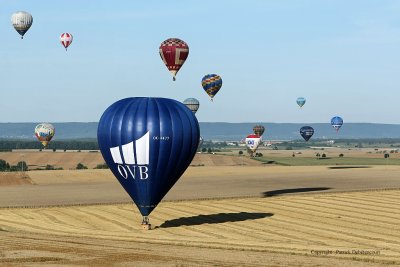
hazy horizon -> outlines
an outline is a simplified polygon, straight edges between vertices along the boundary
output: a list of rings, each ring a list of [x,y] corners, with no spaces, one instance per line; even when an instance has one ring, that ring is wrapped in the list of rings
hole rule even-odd
[[[374,139],[391,138],[400,138],[400,124],[382,124],[360,123],[345,123],[337,133],[329,123],[261,123],[265,128],[264,138],[278,140],[294,140],[300,138],[299,129],[306,125],[313,127],[315,132],[312,139],[328,138],[331,139],[355,139],[370,138]],[[234,123],[224,122],[200,122],[200,132],[202,137],[207,140],[240,140],[249,134],[253,133],[253,127],[260,123],[253,122]],[[56,127],[54,140],[92,138],[96,138],[98,127],[98,122],[65,122],[63,123],[51,122]],[[17,138],[37,140],[33,133],[35,127],[38,122],[28,122],[26,123],[0,123],[0,138],[11,139]]]
[[[321,122],[301,122],[303,121],[295,122],[268,122],[246,121],[233,122],[225,121],[197,121],[200,123],[219,123],[240,124],[245,124],[249,123],[258,124],[327,124],[331,124],[330,119],[329,121]],[[10,121],[3,121],[5,122],[0,122],[0,124],[15,123],[13,124],[32,123],[98,123],[98,121],[16,121],[18,122]],[[400,123],[393,123],[371,122],[356,122],[344,121],[344,125],[347,124],[372,124],[393,125],[400,125]]]

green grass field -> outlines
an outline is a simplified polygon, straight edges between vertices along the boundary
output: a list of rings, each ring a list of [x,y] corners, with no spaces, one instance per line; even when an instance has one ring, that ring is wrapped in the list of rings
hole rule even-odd
[[[345,157],[341,158],[337,157],[333,158],[321,158],[319,159],[315,157],[273,157],[267,156],[269,157],[260,157],[253,159],[261,161],[267,164],[274,164],[288,166],[307,166],[330,165],[400,165],[400,160],[392,158],[384,159],[386,158],[359,158]]]

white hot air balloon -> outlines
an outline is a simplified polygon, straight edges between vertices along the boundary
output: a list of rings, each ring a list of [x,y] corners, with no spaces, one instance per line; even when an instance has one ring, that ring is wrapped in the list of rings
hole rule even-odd
[[[64,47],[67,52],[67,49],[72,42],[73,41],[73,37],[72,34],[68,33],[64,33],[62,34],[61,34],[60,38],[60,42]]]
[[[21,39],[23,39],[24,34],[27,32],[32,25],[33,21],[33,19],[32,15],[27,12],[23,11],[19,11],[12,14],[11,21],[13,26],[17,32],[21,35]]]
[[[200,135],[199,141],[198,148],[201,148],[203,144],[204,140]]]
[[[52,124],[46,123],[39,123],[35,128],[35,134],[38,140],[42,143],[44,147],[47,147],[48,144],[55,134],[55,128]]]
[[[199,104],[200,105],[198,100],[194,98],[188,98],[184,100],[183,103],[185,105],[194,113],[192,114],[195,114],[199,108]]]
[[[256,151],[262,140],[261,137],[255,134],[251,134],[247,136],[245,140],[247,148],[251,153],[251,157],[253,153],[256,152]]]

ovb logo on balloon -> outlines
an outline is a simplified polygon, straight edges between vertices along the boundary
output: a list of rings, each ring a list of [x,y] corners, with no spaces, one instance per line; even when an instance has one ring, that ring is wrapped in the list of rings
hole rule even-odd
[[[119,173],[124,179],[128,179],[129,177],[134,179],[138,178],[143,180],[149,178],[148,170],[150,145],[149,138],[149,131],[144,136],[134,142],[133,141],[127,144],[120,146],[110,148],[110,152],[113,160],[117,167]]]

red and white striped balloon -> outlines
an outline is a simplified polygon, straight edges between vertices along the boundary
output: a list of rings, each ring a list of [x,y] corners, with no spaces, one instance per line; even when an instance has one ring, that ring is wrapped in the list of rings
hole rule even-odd
[[[72,34],[68,33],[63,33],[62,35],[61,33],[60,40],[61,44],[65,47],[66,51],[67,49],[72,42],[73,41],[73,37]]]

